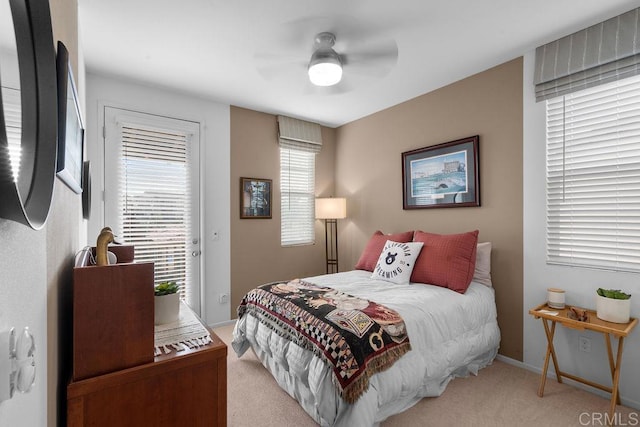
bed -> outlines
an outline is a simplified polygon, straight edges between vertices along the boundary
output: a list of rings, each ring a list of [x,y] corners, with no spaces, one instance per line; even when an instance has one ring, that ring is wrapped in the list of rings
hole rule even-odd
[[[494,289],[476,280],[474,276],[463,293],[445,287],[421,283],[394,283],[373,277],[371,270],[355,270],[340,273],[304,278],[303,282],[333,289],[342,293],[384,305],[401,316],[410,342],[410,349],[402,355],[388,368],[369,377],[367,389],[352,403],[348,403],[341,395],[331,366],[315,352],[286,338],[278,322],[270,322],[252,312],[245,312],[238,319],[234,328],[232,346],[239,357],[251,348],[261,362],[271,373],[281,388],[298,401],[302,408],[319,424],[325,426],[372,426],[411,407],[423,397],[440,395],[451,379],[474,374],[492,362],[498,351],[500,335],[497,323]]]

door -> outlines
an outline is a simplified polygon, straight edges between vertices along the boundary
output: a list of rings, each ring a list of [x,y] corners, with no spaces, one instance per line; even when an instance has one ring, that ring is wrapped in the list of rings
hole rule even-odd
[[[199,123],[109,107],[105,107],[105,192],[104,196],[105,216],[105,226],[110,226],[119,240],[135,246],[135,262],[155,262],[155,284],[166,281],[175,281],[180,285],[182,297],[191,308],[200,313],[200,213],[199,166]]]

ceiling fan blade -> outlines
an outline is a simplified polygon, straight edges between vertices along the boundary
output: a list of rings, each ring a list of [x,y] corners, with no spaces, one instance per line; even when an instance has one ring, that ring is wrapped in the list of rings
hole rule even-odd
[[[341,57],[344,67],[344,73],[353,74],[365,75],[375,77],[384,77],[394,68],[397,62],[398,54],[397,46],[394,41],[388,41],[378,47],[371,47],[367,49],[362,49],[348,52]]]
[[[265,79],[269,80],[280,79],[287,79],[294,75],[305,73],[308,63],[307,59],[301,59],[299,55],[295,55],[283,53],[257,53],[253,56],[256,69]]]
[[[348,28],[361,27],[353,17],[345,15],[336,15],[332,16],[325,16],[305,17],[283,23],[281,32],[285,37],[297,40],[303,40],[311,51],[314,49],[314,39],[316,35],[322,32],[329,32],[339,37],[338,34]]]
[[[397,61],[398,51],[397,43],[392,39],[388,38],[386,39],[370,40],[357,42],[347,41],[343,49],[338,51],[345,55],[348,62],[352,63],[369,60],[373,61],[376,60],[393,62]]]
[[[354,85],[350,83],[350,79],[346,78],[342,78],[344,79],[338,84],[333,86],[328,87],[327,93],[333,95],[337,95],[353,91],[355,89]]]
[[[285,63],[279,62],[269,65],[266,64],[255,68],[261,76],[267,80],[272,81],[277,80],[284,81],[288,81],[302,77],[302,78],[306,79],[306,67],[300,66],[300,64],[283,62]]]
[[[316,86],[310,83],[310,81],[308,85],[305,85],[305,93],[310,95],[325,96],[330,96],[337,95],[351,91],[355,88],[353,86],[343,79],[340,83],[332,86]]]

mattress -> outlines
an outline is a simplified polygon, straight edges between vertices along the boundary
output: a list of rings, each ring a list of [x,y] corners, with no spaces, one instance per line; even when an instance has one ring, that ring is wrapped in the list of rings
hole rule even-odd
[[[472,281],[465,295],[440,287],[421,284],[398,284],[372,279],[369,271],[354,270],[346,272],[302,279],[321,286],[330,287],[351,295],[379,303],[397,311],[404,319],[412,349],[387,370],[376,374],[370,378],[368,390],[352,405],[341,399],[332,381],[332,370],[322,359],[283,337],[248,313],[238,320],[234,328],[232,346],[240,358],[250,347],[262,363],[271,373],[281,388],[298,401],[301,406],[315,421],[324,426],[372,426],[414,405],[423,397],[440,395],[451,379],[477,373],[482,368],[490,364],[496,356],[500,339],[493,288]]]

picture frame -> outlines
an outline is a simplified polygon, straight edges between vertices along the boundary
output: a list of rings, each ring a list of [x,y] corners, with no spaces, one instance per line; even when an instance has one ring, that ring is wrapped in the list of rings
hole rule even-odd
[[[457,140],[409,151],[402,153],[403,195],[403,209],[443,208],[480,206],[479,155],[479,136],[475,135]]]
[[[82,207],[83,219],[89,220],[91,215],[91,168],[89,159],[83,162],[82,189]]]
[[[272,219],[272,180],[268,179],[241,177],[240,180],[240,219]]]
[[[56,174],[71,189],[79,195],[82,191],[84,144],[84,128],[73,74],[69,59],[69,53],[64,44],[58,40],[57,49],[57,59],[58,111],[58,145]]]

